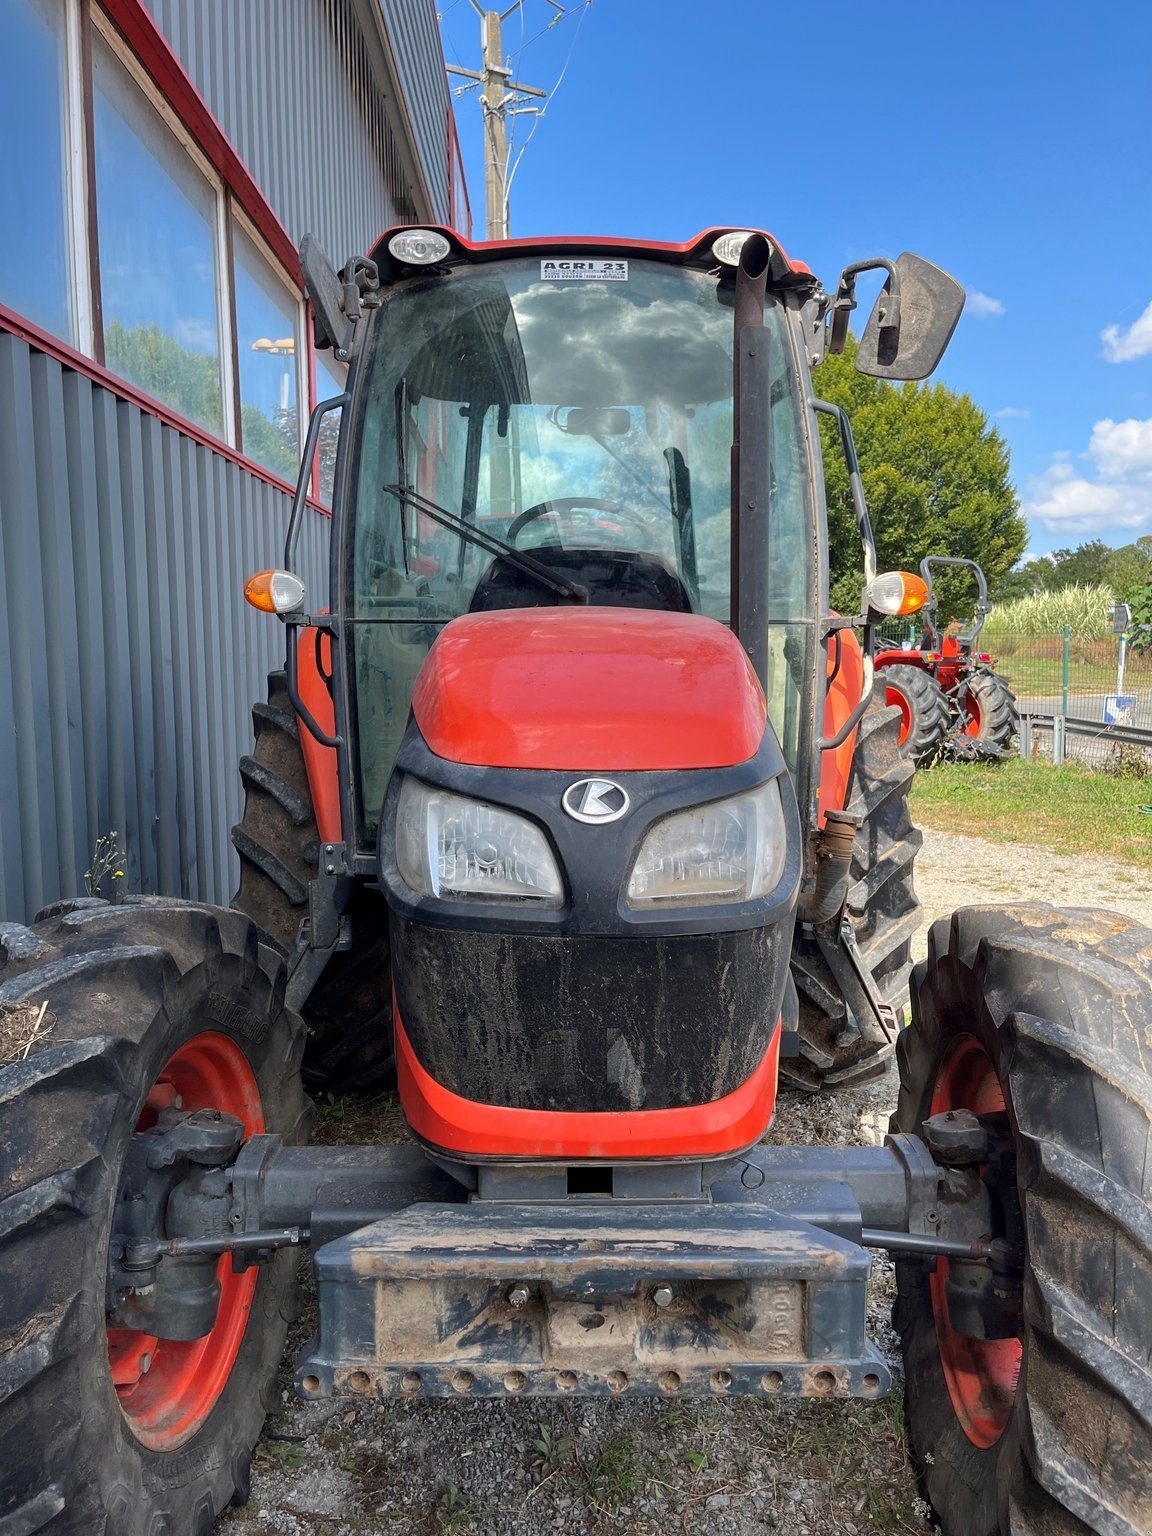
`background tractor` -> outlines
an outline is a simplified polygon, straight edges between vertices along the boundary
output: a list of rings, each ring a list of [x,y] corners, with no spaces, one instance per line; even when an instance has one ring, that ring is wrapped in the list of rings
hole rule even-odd
[[[923,612],[924,631],[918,647],[878,648],[874,660],[884,689],[877,701],[901,709],[899,740],[903,751],[920,764],[929,764],[940,756],[996,758],[1007,755],[1020,726],[1015,697],[1004,679],[996,674],[993,656],[975,651],[975,644],[990,610],[986,579],[978,563],[964,558],[936,556],[923,559],[920,569],[927,591]],[[957,623],[939,624],[937,617],[939,601],[932,578],[933,567],[958,567],[972,571],[979,591],[972,625],[966,628]]]
[[[251,578],[247,598],[286,623],[286,662],[255,709],[235,911],[157,899],[68,901],[0,931],[0,1007],[37,1021],[24,1051],[0,1070],[0,1532],[197,1536],[248,1489],[248,1469],[292,1313],[294,1255],[310,1245],[320,1319],[295,1368],[302,1397],[879,1397],[891,1373],[865,1328],[871,1254],[896,1256],[910,1432],[925,1492],[950,1536],[1152,1529],[1152,1239],[1151,933],[1106,914],[1031,907],[966,909],[936,926],[901,1029],[917,903],[899,709],[870,710],[872,625],[920,605],[919,579],[877,569],[847,417],[811,396],[811,367],[844,341],[858,272],[878,265],[887,278],[861,339],[856,366],[885,379],[922,378],[934,368],[957,322],[963,294],[947,274],[911,255],[847,268],[831,302],[810,272],[763,234],[715,229],[683,245],[569,238],[475,245],[447,229],[398,229],[337,276],[311,241],[301,250],[320,342],[349,364],[348,390],[313,414],[282,567]],[[817,1091],[876,1072],[896,1051],[901,1097],[883,1146],[764,1146],[780,1080]],[[363,1084],[394,1069],[409,1145],[311,1148],[301,1065],[314,1083]],[[865,570],[860,613],[832,615],[817,417],[836,418],[853,490]],[[292,564],[310,466],[326,411],[342,408],[328,586],[313,603]]]

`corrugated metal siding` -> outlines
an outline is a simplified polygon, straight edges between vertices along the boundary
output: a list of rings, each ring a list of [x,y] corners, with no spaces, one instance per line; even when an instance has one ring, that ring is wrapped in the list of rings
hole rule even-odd
[[[447,123],[453,106],[446,78],[434,0],[378,0],[385,19],[385,26],[422,164],[442,221],[448,221],[450,205],[448,135]]]
[[[405,100],[434,206],[425,211],[424,198],[407,172],[393,103],[390,111],[352,0],[244,0],[243,4],[222,5],[219,0],[145,0],[150,12],[292,238],[298,242],[305,232],[316,234],[336,264],[369,248],[383,229],[396,222],[432,216],[448,220],[447,117],[450,102],[430,0],[388,0],[389,27]]]
[[[264,696],[267,671],[283,664],[283,630],[275,620],[248,609],[240,594],[245,576],[278,560],[288,516],[288,495],[11,334],[0,333],[0,729],[0,919],[27,920],[44,902],[82,892],[96,838],[114,829],[128,851],[127,889],[228,902],[239,878],[228,835],[242,805],[237,759],[250,748],[250,703]],[[308,514],[299,565],[312,592],[326,591],[328,520]]]

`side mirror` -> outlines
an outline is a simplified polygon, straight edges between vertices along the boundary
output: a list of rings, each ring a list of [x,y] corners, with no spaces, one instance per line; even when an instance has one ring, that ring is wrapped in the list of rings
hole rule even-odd
[[[953,334],[964,305],[965,294],[961,285],[936,266],[906,251],[898,258],[867,322],[855,360],[857,370],[869,376],[899,380],[920,380],[934,372]]]
[[[842,272],[833,306],[828,350],[834,354],[843,351],[850,313],[855,307],[855,282],[859,272],[883,267],[889,274],[866,325],[855,359],[856,370],[870,376],[902,381],[923,379],[935,370],[951,338],[963,308],[965,295],[961,285],[939,268],[907,251],[893,264],[882,257],[854,264]]]
[[[301,242],[299,254],[306,291],[313,307],[315,342],[319,348],[333,348],[338,359],[346,361],[354,329],[353,320],[345,313],[343,288],[326,254],[314,236],[306,233]]]

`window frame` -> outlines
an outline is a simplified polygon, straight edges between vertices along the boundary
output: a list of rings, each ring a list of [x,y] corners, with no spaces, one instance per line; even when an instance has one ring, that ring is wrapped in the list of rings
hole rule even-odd
[[[228,452],[252,472],[283,486],[293,484],[243,452],[233,222],[237,223],[291,301],[297,345],[295,376],[301,448],[315,396],[315,359],[310,310],[299,279],[260,228],[261,216],[278,223],[266,204],[250,210],[226,173],[201,146],[184,113],[167,97],[114,14],[116,7],[98,0],[57,0],[62,20],[61,169],[64,189],[71,288],[68,298],[73,336],[58,336],[29,321],[26,326],[63,355],[83,359],[163,419],[171,419],[179,429]],[[184,417],[178,408],[111,370],[106,364],[95,160],[93,49],[94,33],[111,54],[206,185],[211,201],[211,239],[216,271],[215,291],[222,426],[220,433]],[[235,174],[251,179],[226,140],[225,166],[236,158]],[[315,501],[319,478],[310,472]],[[259,190],[252,181],[249,195],[259,197]],[[150,17],[145,26],[160,35]]]

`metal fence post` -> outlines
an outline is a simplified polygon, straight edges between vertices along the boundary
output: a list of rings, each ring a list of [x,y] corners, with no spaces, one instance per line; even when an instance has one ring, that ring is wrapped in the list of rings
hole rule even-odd
[[[1066,624],[1063,630],[1062,690],[1062,716],[1067,716],[1068,711],[1070,645],[1070,625]]]
[[[1031,718],[1027,715],[1021,715],[1019,726],[1019,749],[1021,758],[1025,761],[1031,761],[1031,743],[1032,727]]]
[[[1061,715],[1053,719],[1053,765],[1058,766],[1063,765],[1065,761],[1065,727],[1066,723],[1065,716]]]

